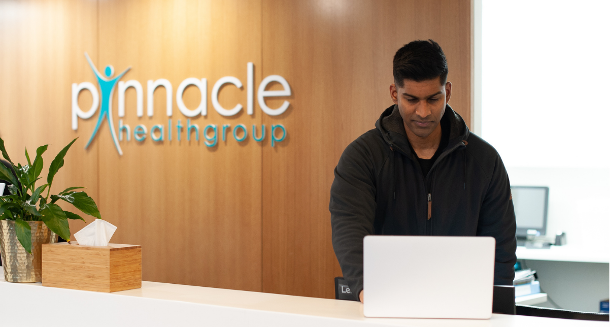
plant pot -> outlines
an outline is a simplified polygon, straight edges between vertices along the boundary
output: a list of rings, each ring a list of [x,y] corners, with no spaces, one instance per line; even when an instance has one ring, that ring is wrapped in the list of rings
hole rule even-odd
[[[15,229],[15,222],[11,220],[0,220],[0,250],[5,280],[8,282],[42,282],[42,244],[57,243],[57,235],[50,230],[42,221],[27,221],[31,228],[32,254],[28,253],[18,240]]]

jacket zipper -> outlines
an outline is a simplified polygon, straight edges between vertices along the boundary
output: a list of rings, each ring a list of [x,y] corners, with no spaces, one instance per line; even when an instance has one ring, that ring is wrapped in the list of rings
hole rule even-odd
[[[435,167],[440,161],[442,159],[450,153],[454,151],[455,149],[459,148],[460,144],[458,144],[446,151],[441,154],[437,159],[424,179],[427,190],[427,210],[426,231],[426,235],[432,235],[431,219],[432,213],[432,207],[431,186],[431,182],[429,181],[430,175]]]
[[[431,200],[431,193],[428,193],[428,212],[427,219],[430,220],[431,216],[432,205]]]
[[[430,172],[432,171],[431,169],[427,176],[422,176],[422,180],[425,190],[427,197],[427,214],[425,222],[425,235],[432,235],[431,218],[432,207],[431,198],[431,191]],[[421,171],[421,167],[419,167],[419,164],[415,158],[414,161],[419,168],[420,173]]]
[[[426,230],[426,235],[432,235],[432,228],[431,215],[432,207],[431,196],[431,192],[428,193],[427,211]]]
[[[428,178],[438,162],[459,147],[465,145],[464,143],[458,143],[450,149],[443,152],[435,162],[431,168],[427,176],[423,177],[424,186],[426,187],[427,195],[427,208],[426,231],[426,235],[432,235],[431,226],[431,213],[432,209],[431,192],[431,187]],[[390,150],[394,151],[393,147],[394,145],[390,142]],[[412,160],[418,164],[415,165],[420,166],[416,159]],[[404,152],[398,148],[399,151]],[[420,169],[421,172],[421,166]],[[395,199],[395,193],[394,196]]]

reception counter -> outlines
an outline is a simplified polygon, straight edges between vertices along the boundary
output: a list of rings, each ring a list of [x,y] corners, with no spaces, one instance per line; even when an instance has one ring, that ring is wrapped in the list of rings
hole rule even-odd
[[[441,326],[535,326],[539,327],[586,326],[609,326],[603,322],[580,321],[495,314],[488,320],[365,318],[362,313],[362,304],[356,302],[212,288],[152,282],[143,282],[142,288],[114,293],[101,293],[44,287],[39,283],[7,283],[1,274],[0,281],[0,325],[5,326],[425,326],[434,327]]]

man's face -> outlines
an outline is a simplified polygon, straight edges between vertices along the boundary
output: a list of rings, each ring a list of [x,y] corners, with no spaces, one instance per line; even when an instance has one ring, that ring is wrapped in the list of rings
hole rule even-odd
[[[395,104],[397,104],[407,133],[410,137],[414,135],[420,138],[425,139],[429,137],[436,129],[440,129],[440,121],[445,111],[445,107],[451,96],[451,83],[447,81],[445,85],[441,85],[440,76],[434,79],[418,82],[406,79],[403,82],[403,87],[392,84],[390,87],[391,96]]]

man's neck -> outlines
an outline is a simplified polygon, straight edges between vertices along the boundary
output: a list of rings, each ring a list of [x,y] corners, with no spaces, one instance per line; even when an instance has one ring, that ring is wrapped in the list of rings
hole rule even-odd
[[[430,135],[425,138],[422,138],[416,135],[405,125],[405,129],[407,136],[412,148],[420,159],[430,159],[433,157],[439,146],[442,138],[442,134],[441,123],[436,128]]]

